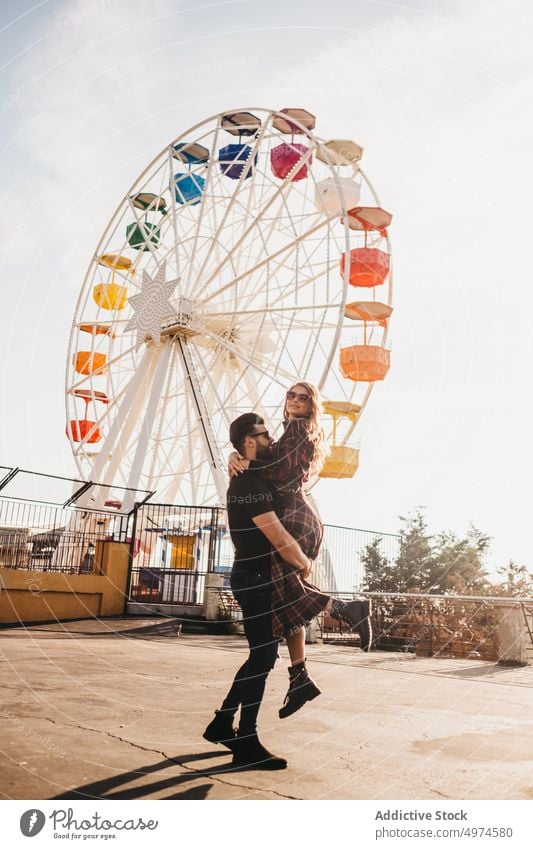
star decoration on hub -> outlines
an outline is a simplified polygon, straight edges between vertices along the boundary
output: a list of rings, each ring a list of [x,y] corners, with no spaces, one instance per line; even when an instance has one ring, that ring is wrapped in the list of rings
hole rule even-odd
[[[171,317],[176,313],[169,301],[179,280],[165,281],[166,263],[162,263],[153,279],[145,270],[142,274],[141,291],[134,295],[130,296],[128,300],[134,311],[133,315],[127,325],[125,330],[136,330],[137,334],[135,346],[136,350],[150,338],[158,347],[161,342],[161,325],[163,320]]]

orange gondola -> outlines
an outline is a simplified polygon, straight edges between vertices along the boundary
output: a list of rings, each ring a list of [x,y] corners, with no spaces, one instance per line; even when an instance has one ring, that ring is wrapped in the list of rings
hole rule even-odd
[[[85,419],[80,420],[70,420],[70,422],[66,429],[66,434],[72,438],[76,442],[85,441],[90,444],[97,442],[101,439],[101,434],[100,429],[96,426],[96,422]],[[87,438],[88,435],[93,428],[95,428],[92,434]]]
[[[365,287],[369,288],[383,284],[389,273],[390,269],[390,254],[375,248],[361,247],[350,250],[349,267],[349,283],[355,287]],[[346,254],[343,252],[340,262],[340,268],[341,274],[344,278],[346,259]]]
[[[355,207],[347,211],[347,222],[350,229],[367,233],[371,231],[378,231],[383,238],[387,237],[387,228],[390,224],[392,220],[392,214],[379,207]]]
[[[365,344],[345,347],[340,349],[340,370],[344,377],[355,381],[372,382],[384,379],[390,367],[390,351],[382,346]]]
[[[107,358],[105,354],[88,351],[80,351],[75,354],[73,358],[73,364],[76,371],[80,374],[87,375],[92,374],[97,371],[102,375]]]
[[[84,324],[80,324],[79,329],[84,332],[90,333],[92,335],[107,335],[113,338],[114,334],[111,325],[107,324],[95,323],[88,323]]]
[[[390,306],[376,301],[358,301],[346,305],[344,311],[345,317],[355,320],[362,320],[366,322],[375,322],[384,328],[394,309]]]

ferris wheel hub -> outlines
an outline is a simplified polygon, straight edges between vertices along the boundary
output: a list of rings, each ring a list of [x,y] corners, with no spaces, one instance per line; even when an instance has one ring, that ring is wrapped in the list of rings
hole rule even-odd
[[[161,332],[161,337],[187,337],[197,335],[201,332],[196,319],[198,313],[197,302],[192,299],[185,297],[179,297],[173,301],[174,313],[171,318],[162,323]]]

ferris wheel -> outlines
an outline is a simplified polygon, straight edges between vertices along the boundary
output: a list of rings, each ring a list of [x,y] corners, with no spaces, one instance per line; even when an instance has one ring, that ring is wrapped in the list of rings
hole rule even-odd
[[[332,449],[322,477],[352,477],[359,461],[352,434],[376,380],[382,380],[389,367],[389,352],[386,343],[392,300],[392,277],[387,229],[392,216],[384,210],[359,164],[363,150],[354,140],[322,140],[314,134],[315,117],[303,109],[249,109],[216,114],[174,139],[147,167],[121,201],[95,251],[80,292],[71,331],[66,376],[67,433],[78,469],[85,479],[123,488],[156,491],[158,502],[205,505],[222,502],[227,487],[225,468],[229,423],[242,412],[258,411],[274,430],[281,420],[285,390],[300,379],[317,385],[325,401],[325,422]],[[353,287],[371,292],[372,300],[352,300]]]

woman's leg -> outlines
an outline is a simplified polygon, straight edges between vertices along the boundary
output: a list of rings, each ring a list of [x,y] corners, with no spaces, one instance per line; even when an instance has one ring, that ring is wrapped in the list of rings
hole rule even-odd
[[[280,718],[284,718],[294,713],[307,702],[320,695],[320,690],[310,677],[306,668],[305,645],[305,628],[301,627],[297,632],[285,636],[292,664],[289,668],[289,688],[282,707],[279,712]]]
[[[291,663],[293,666],[298,663],[301,663],[305,661],[305,628],[301,627],[296,633],[285,636],[287,647],[289,652]]]
[[[352,630],[359,634],[361,645],[361,649],[366,652],[370,651],[373,639],[371,620],[372,606],[371,599],[362,598],[348,602],[344,602],[338,599],[330,598],[325,610],[328,615],[337,620],[346,622],[350,626]]]

